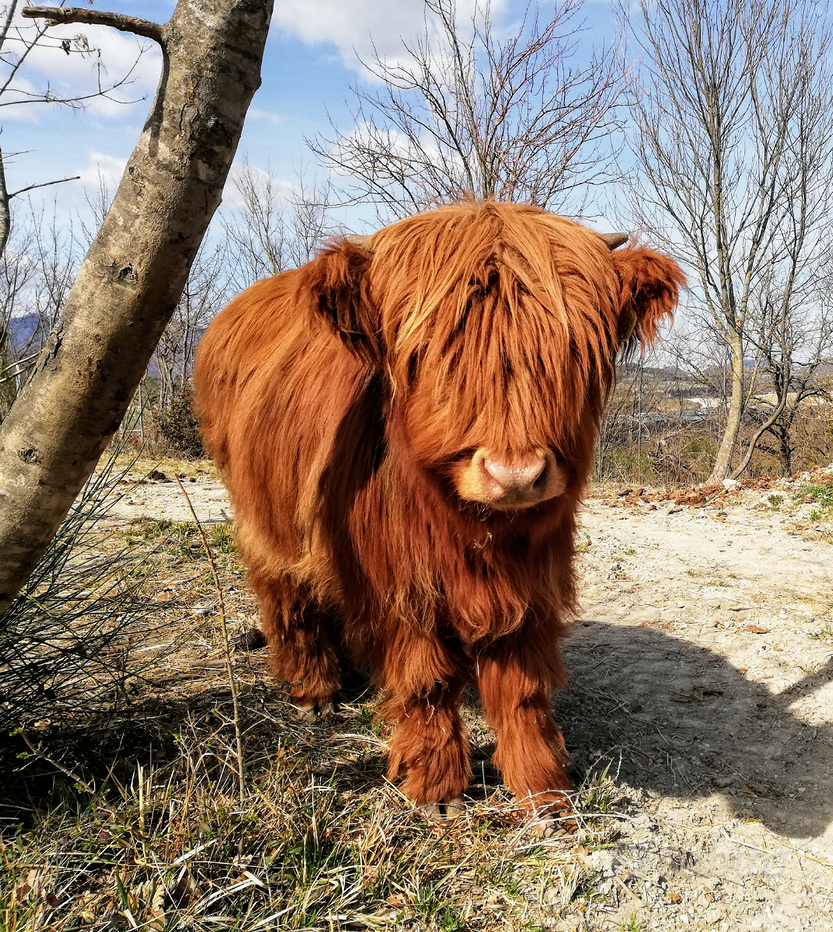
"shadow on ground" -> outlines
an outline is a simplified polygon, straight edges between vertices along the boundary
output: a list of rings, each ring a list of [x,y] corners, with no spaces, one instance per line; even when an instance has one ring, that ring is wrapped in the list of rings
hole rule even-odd
[[[828,682],[833,674],[833,654],[824,668],[779,695],[746,678],[717,654],[646,627],[631,627],[584,620],[564,644],[564,656],[572,680],[569,689],[557,695],[555,713],[570,752],[577,779],[603,756],[620,763],[619,777],[626,783],[662,794],[690,798],[722,793],[737,815],[757,818],[774,832],[794,837],[812,838],[821,835],[833,820],[833,794],[829,791],[833,769],[833,725],[809,726],[790,707],[796,700]]]
[[[833,795],[829,791],[833,762],[833,724],[813,726],[803,722],[789,706],[831,679],[833,662],[786,693],[775,696],[763,686],[748,680],[718,655],[652,629],[584,621],[563,645],[572,685],[556,696],[555,714],[571,755],[573,776],[577,785],[608,758],[624,784],[674,797],[701,798],[720,792],[740,817],[754,817],[779,834],[810,839],[822,834],[833,820]],[[226,687],[200,689],[175,701],[148,700],[135,703],[129,714],[61,726],[43,735],[43,748],[71,774],[93,783],[130,781],[137,762],[149,764],[175,760],[182,752],[182,741],[189,736],[210,779],[234,779],[228,748],[233,744],[231,697]],[[291,750],[294,763],[310,777],[369,788],[384,783],[384,759],[364,680],[351,681],[346,700],[353,704],[329,719],[310,724],[300,724],[278,689],[265,678],[241,691],[249,772],[267,771],[279,749]],[[17,753],[28,750],[19,737],[0,740],[0,770],[5,778],[0,795],[0,828],[22,821],[70,790],[73,781],[44,759],[19,760]],[[487,739],[472,742],[475,777],[469,796],[484,800],[501,781],[488,759],[494,747]]]

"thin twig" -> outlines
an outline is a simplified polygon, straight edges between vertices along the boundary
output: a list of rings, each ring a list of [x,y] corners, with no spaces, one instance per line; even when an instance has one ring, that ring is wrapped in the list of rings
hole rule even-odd
[[[212,575],[217,594],[223,641],[223,652],[228,679],[231,691],[234,715],[233,720],[237,746],[239,793],[240,803],[244,803],[245,793],[245,776],[241,726],[237,687],[231,660],[229,641],[223,593],[215,561],[205,533],[188,494],[179,477],[175,476],[177,482],[187,503],[193,517],[210,565]]]
[[[8,195],[9,200],[15,197],[32,190],[56,184],[64,183],[76,180],[80,180],[80,176],[73,176],[64,178],[30,185],[14,192]]]
[[[34,755],[38,758],[48,763],[57,769],[91,795],[95,795],[95,790],[84,780],[58,762],[41,750],[33,745],[29,738],[23,729],[19,728],[17,732],[23,739]]]

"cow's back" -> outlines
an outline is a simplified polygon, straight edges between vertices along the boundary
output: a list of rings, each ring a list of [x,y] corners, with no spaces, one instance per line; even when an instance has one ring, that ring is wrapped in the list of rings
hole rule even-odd
[[[275,569],[287,568],[303,559],[310,538],[321,474],[330,463],[339,426],[366,377],[366,369],[311,304],[299,281],[300,272],[292,271],[259,282],[238,296],[209,326],[197,353],[194,378],[197,410],[206,447],[218,463],[235,507],[238,539],[248,560],[268,557]]]

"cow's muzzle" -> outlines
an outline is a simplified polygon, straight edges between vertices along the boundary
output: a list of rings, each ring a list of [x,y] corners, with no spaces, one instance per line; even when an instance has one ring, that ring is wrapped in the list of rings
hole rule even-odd
[[[456,478],[457,492],[464,500],[479,502],[501,510],[517,509],[531,506],[562,494],[566,486],[566,477],[552,450],[535,449],[524,454],[498,454],[481,447],[462,468]]]

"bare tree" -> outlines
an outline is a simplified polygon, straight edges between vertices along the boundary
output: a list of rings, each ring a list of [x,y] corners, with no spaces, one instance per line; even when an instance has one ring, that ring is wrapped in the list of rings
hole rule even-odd
[[[754,432],[739,466],[733,472],[734,477],[741,475],[749,465],[756,448],[768,433],[775,441],[778,447],[765,450],[780,459],[783,472],[788,475],[793,472],[793,455],[795,451],[793,428],[802,405],[810,399],[829,399],[829,393],[819,374],[833,362],[833,309],[828,285],[823,291],[817,291],[796,307],[788,308],[781,287],[773,293],[761,287],[760,307],[754,308],[755,326],[749,337],[758,354],[760,369],[772,390],[769,397],[752,399],[761,415],[760,424]]]
[[[188,279],[177,306],[156,347],[153,357],[159,376],[157,407],[161,411],[168,407],[175,393],[182,390],[191,377],[196,347],[209,322],[229,300],[224,244],[217,244],[212,247],[203,244],[192,265]]]
[[[502,38],[493,24],[489,4],[476,3],[470,24],[459,23],[455,0],[425,0],[426,18],[424,33],[415,42],[403,42],[402,55],[394,61],[377,54],[363,65],[383,88],[376,92],[354,87],[351,110],[354,129],[309,141],[311,148],[336,175],[348,177],[348,200],[376,203],[380,215],[400,217],[433,203],[467,196],[529,202],[554,209],[575,195],[579,186],[603,179],[609,160],[604,157],[616,125],[614,105],[619,91],[612,56],[604,51],[584,66],[571,65],[581,32],[579,0],[556,0],[552,20],[543,24],[528,10],[519,28]]]
[[[236,209],[228,209],[222,217],[224,238],[228,244],[227,259],[230,270],[230,283],[235,291],[243,290],[257,280],[300,265],[312,259],[325,240],[335,232],[329,213],[330,201],[330,185],[308,185],[302,175],[295,185],[282,184],[269,170],[261,172],[245,161],[232,177],[239,203]]]
[[[27,367],[33,365],[40,345],[34,345],[28,333],[21,333],[21,327],[18,322],[21,317],[26,318],[31,314],[31,301],[32,289],[37,271],[35,265],[28,257],[33,253],[36,232],[31,223],[21,223],[18,227],[8,249],[0,255],[0,421],[5,416],[24,381]]]
[[[94,98],[114,99],[116,90],[131,85],[136,65],[146,49],[138,46],[135,61],[114,79],[109,79],[101,59],[101,50],[90,44],[86,35],[79,33],[72,37],[54,38],[49,35],[49,24],[23,21],[19,18],[20,0],[10,0],[0,15],[0,108],[42,104],[66,106],[81,110]],[[49,83],[33,86],[30,80],[22,78],[28,72],[26,65],[30,55],[37,48],[51,48],[63,55],[79,55],[90,59],[94,64],[96,83],[93,90],[68,96],[56,93]],[[25,186],[15,191],[9,191],[7,187],[4,154],[0,149],[0,256],[4,251],[11,227],[10,200],[34,189],[77,179],[78,175]],[[89,11],[93,17],[87,22],[95,22],[95,11]],[[73,21],[85,21],[80,17]]]
[[[308,185],[302,172],[293,186],[287,199],[287,211],[284,216],[287,234],[286,239],[286,267],[297,267],[313,259],[325,241],[335,233],[336,229],[331,216],[332,189],[330,182]]]
[[[14,399],[34,368],[39,354],[60,316],[79,266],[82,253],[72,225],[59,224],[55,203],[50,211],[43,205],[36,206],[26,199],[17,232],[10,242],[8,252],[0,256],[0,380],[0,421],[5,416]]]
[[[39,349],[43,346],[60,319],[68,299],[84,253],[72,222],[60,223],[57,210],[57,205],[54,201],[49,214],[45,206],[37,207],[30,204],[34,228],[31,260],[37,269],[37,283],[34,289],[32,311],[37,319],[40,344]]]
[[[748,362],[756,353],[755,340],[769,333],[777,347],[779,327],[760,326],[758,311],[770,305],[787,329],[796,314],[811,315],[817,282],[826,275],[833,176],[833,83],[829,59],[831,36],[823,8],[809,0],[640,0],[634,5],[619,4],[620,17],[634,44],[631,97],[634,126],[632,153],[636,166],[633,212],[663,246],[687,258],[697,273],[691,304],[709,320],[709,329],[728,354],[731,376],[725,427],[709,481],[720,481],[730,473],[747,398]],[[791,366],[797,357],[788,354],[782,362]]]
[[[36,373],[20,394],[0,430],[0,612],[4,612],[32,570],[122,418],[159,337],[177,305],[191,265],[219,200],[251,98],[260,82],[260,68],[272,4],[261,0],[180,0],[169,23],[162,25],[109,13],[59,8],[32,8],[29,14],[67,22],[74,18],[125,28],[160,43],[166,59],[157,97],[105,221],[83,263],[58,325],[40,358]]]

